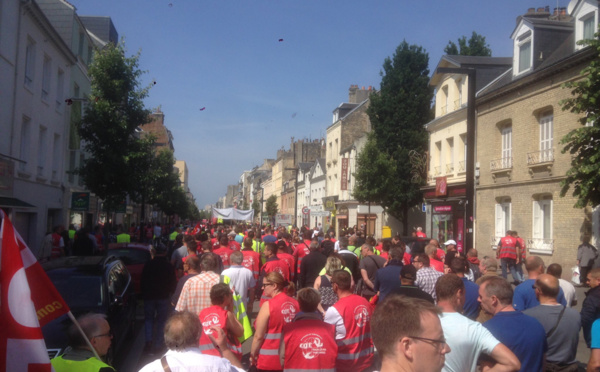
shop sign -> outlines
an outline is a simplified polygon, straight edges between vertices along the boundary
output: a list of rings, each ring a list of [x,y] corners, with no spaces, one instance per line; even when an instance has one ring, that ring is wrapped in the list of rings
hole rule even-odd
[[[435,193],[436,197],[442,196],[446,196],[447,194],[447,179],[444,175],[443,177],[437,177],[436,180],[436,191]]]
[[[90,200],[90,193],[88,192],[72,192],[71,205],[71,210],[74,211],[87,211],[89,210]]]
[[[349,158],[342,158],[341,167],[341,185],[340,190],[347,190],[348,188],[348,176],[349,162]]]
[[[439,213],[452,212],[452,206],[450,205],[444,205],[440,206],[434,206],[434,211],[435,213]]]
[[[315,212],[311,211],[311,217],[329,217],[331,212],[329,211],[317,211]]]
[[[338,196],[331,196],[327,197],[324,197],[322,198],[323,202],[323,206],[325,210],[329,211],[333,211],[335,208],[335,203],[338,199]]]

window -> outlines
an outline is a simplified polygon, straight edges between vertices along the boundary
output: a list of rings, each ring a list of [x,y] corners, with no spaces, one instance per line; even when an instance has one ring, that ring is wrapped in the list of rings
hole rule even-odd
[[[443,105],[441,109],[441,115],[445,115],[448,111],[448,101],[449,99],[448,86],[444,86],[442,89],[442,103]]]
[[[78,48],[78,56],[83,60],[84,42],[84,34],[82,30],[79,31]]]
[[[462,79],[460,79],[456,81],[458,92],[458,97],[457,104],[455,108],[456,109],[460,108],[462,105],[462,89],[463,85],[462,84]]]
[[[40,126],[39,130],[38,145],[37,152],[38,150],[37,169],[37,176],[44,176],[44,171],[47,154],[47,128]]]
[[[27,41],[26,52],[25,78],[24,82],[25,86],[31,88],[35,75],[35,49],[36,45],[34,41],[29,37]]]
[[[26,171],[28,167],[28,163],[30,150],[30,135],[31,121],[28,117],[23,117],[22,121],[21,130],[20,147],[20,151],[19,158],[23,161],[19,163],[19,169],[22,171]]]
[[[447,141],[447,156],[446,173],[451,175],[454,171],[454,139],[452,138],[448,138]]]
[[[524,42],[519,44],[519,50],[518,48],[519,55],[518,68],[518,72],[521,73],[530,69],[531,65],[531,56],[532,52],[531,47],[531,39]]]
[[[60,139],[60,135],[54,133],[53,147],[52,170],[52,178],[51,176],[52,181],[58,181],[58,177],[60,165],[61,153]]]
[[[593,39],[596,31],[596,23],[597,25],[595,12],[593,12],[588,14],[581,18],[580,22],[582,30],[582,39]]]
[[[512,168],[512,128],[513,127],[509,126],[502,129],[502,168]]]
[[[459,160],[459,167],[458,171],[461,172],[465,172],[466,170],[467,147],[467,138],[466,134],[461,134],[460,137],[459,154],[458,158]]]
[[[62,106],[64,99],[64,72],[63,70],[59,68],[58,70],[57,79],[56,100],[56,110],[59,111],[62,107]]]
[[[539,239],[548,240],[552,239],[552,201],[551,197],[547,196],[533,202],[533,239]]]
[[[550,115],[541,116],[539,120],[540,128],[540,161],[549,161],[553,160],[553,114],[548,114]]]
[[[495,237],[493,238],[494,246],[499,241],[501,237],[505,236],[506,232],[511,229],[511,199],[500,199],[495,208],[495,218],[496,216],[495,225]]]
[[[50,91],[51,77],[51,58],[46,55],[44,55],[43,71],[42,82],[42,87],[41,98],[45,101],[47,101],[49,96]]]
[[[434,175],[439,175],[441,174],[442,158],[442,145],[441,141],[439,141],[435,143],[437,156],[438,157],[437,161],[437,165],[434,170]]]

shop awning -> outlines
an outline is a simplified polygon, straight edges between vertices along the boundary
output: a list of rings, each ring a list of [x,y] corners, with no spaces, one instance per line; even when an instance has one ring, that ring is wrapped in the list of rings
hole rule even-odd
[[[0,197],[0,207],[19,208],[35,208],[35,206],[28,203],[19,199],[10,197]]]

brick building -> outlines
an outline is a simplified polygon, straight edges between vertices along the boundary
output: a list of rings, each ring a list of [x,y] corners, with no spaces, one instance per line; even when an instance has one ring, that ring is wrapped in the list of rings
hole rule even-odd
[[[540,255],[547,263],[555,262],[567,267],[575,264],[577,248],[583,235],[597,235],[597,207],[595,212],[590,208],[583,210],[574,208],[575,200],[569,193],[564,197],[560,197],[560,184],[570,166],[571,155],[561,153],[562,146],[559,142],[568,132],[579,127],[578,116],[561,109],[560,101],[571,96],[570,90],[561,87],[564,82],[581,79],[580,72],[593,57],[593,51],[576,45],[577,40],[591,37],[597,29],[598,17],[598,2],[594,0],[573,0],[568,9],[560,8],[551,13],[548,8],[531,9],[524,15],[517,18],[517,25],[511,37],[514,43],[513,67],[477,94],[477,162],[480,171],[476,190],[475,241],[481,255],[492,255],[499,239],[508,230],[516,230],[526,241],[528,255]]]

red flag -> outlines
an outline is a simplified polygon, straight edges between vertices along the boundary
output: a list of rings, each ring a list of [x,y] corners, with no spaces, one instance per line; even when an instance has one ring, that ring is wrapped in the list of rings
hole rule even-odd
[[[201,230],[200,227],[200,223],[197,223],[193,230],[191,234],[194,235],[198,234],[198,232],[199,234]]]
[[[4,213],[1,209],[0,216],[2,220],[0,232],[0,316],[2,323],[0,330],[0,370],[13,371],[51,371],[50,363],[40,326],[70,311],[68,307],[45,273],[43,269]]]

